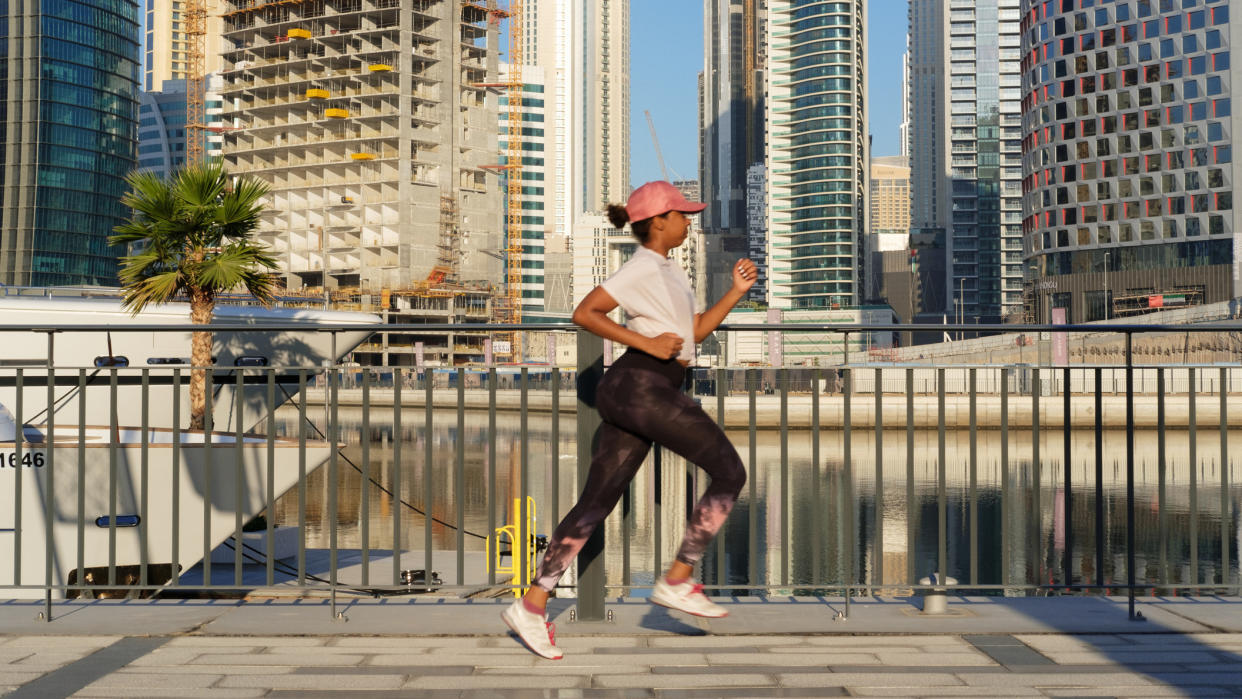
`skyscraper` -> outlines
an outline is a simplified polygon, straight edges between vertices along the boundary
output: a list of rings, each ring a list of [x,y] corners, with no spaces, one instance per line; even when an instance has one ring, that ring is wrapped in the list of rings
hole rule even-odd
[[[912,213],[911,228],[917,233],[934,238],[945,259],[946,308],[937,309],[961,318],[995,323],[1019,313],[1022,307],[1020,35],[1019,0],[912,0],[910,4],[909,71]]]
[[[860,239],[866,218],[866,176],[869,156],[865,72],[866,2],[770,0],[767,7],[768,49],[768,98],[765,108],[769,127],[766,159],[769,175],[767,194],[769,214],[769,306],[776,308],[828,308],[858,305],[862,296],[863,252]]]
[[[45,0],[39,3],[6,3],[4,31],[0,36],[0,60],[6,79],[0,80],[0,119],[5,129],[0,155],[0,283],[23,285],[116,285],[120,250],[107,245],[107,237],[130,213],[118,200],[127,189],[123,177],[134,167],[139,55],[138,4],[130,0]]]
[[[609,203],[624,202],[629,193],[629,0],[541,0],[524,4],[522,63],[542,76],[544,92],[537,98],[542,102],[545,180],[530,186],[541,187],[546,235],[565,236],[575,248],[574,233],[583,214],[600,214]],[[535,294],[533,286],[525,291]]]
[[[748,239],[748,201],[763,196],[765,167],[752,172],[754,165],[765,162],[764,117],[764,98],[768,37],[766,19],[767,0],[704,0],[704,71],[700,78],[700,180],[704,201],[709,205],[701,217],[705,237],[707,297],[717,298],[731,285],[730,268],[733,261],[754,247]],[[766,256],[754,257],[761,277],[749,297],[762,301],[766,288]]]
[[[168,91],[162,86],[166,80],[186,80],[189,76],[189,38],[186,32],[186,0],[146,0],[143,18],[143,66],[142,89],[146,91]],[[221,36],[224,21],[218,12],[209,11],[206,20],[206,51],[204,57],[205,73],[217,73],[221,65],[221,53],[225,48]]]
[[[185,163],[187,156],[186,92],[187,80],[167,80],[159,91],[143,91],[139,93],[138,166],[164,176]],[[208,128],[205,141],[205,155],[209,157],[221,156],[223,143],[222,101],[218,93],[219,76],[211,76],[212,89],[205,96],[205,121]]]
[[[552,231],[553,191],[549,181],[557,175],[547,161],[554,148],[554,141],[550,138],[546,96],[547,87],[542,68],[526,65],[520,71],[522,83],[522,100],[518,110],[522,121],[510,123],[509,93],[501,97],[500,122],[500,150],[504,163],[514,154],[521,159],[522,166],[519,171],[506,170],[504,177],[520,177],[521,239],[522,282],[520,295],[523,317],[545,311],[545,240]],[[517,75],[510,63],[501,66],[502,76]]]
[[[1083,322],[1132,315],[1163,307],[1220,301],[1242,296],[1242,277],[1238,265],[1242,234],[1242,222],[1232,200],[1242,172],[1242,162],[1232,156],[1233,136],[1242,130],[1242,113],[1232,112],[1232,85],[1239,85],[1239,68],[1231,64],[1231,41],[1242,29],[1242,14],[1226,0],[1191,2],[1128,0],[1096,5],[1034,2],[1023,2],[1023,70],[1025,158],[1024,231],[1032,282],[1028,289],[1032,320],[1049,323],[1054,309],[1063,309],[1068,322]]]

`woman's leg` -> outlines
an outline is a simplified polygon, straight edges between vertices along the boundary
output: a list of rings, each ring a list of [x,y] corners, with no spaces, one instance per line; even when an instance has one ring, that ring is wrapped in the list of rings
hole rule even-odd
[[[709,475],[711,482],[691,513],[684,538],[675,560],[691,566],[699,560],[729,514],[746,480],[746,473],[740,457],[719,426],[690,398],[679,391],[670,391],[658,408],[643,412],[638,423],[625,426],[690,461]]]
[[[591,466],[579,500],[554,531],[532,587],[526,597],[526,601],[539,608],[544,608],[548,595],[595,529],[614,508],[643,462],[650,448],[650,441],[606,421],[596,432]]]

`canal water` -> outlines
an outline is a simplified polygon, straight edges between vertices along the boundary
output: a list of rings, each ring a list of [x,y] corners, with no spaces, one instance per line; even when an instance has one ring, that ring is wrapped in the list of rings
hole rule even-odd
[[[844,435],[837,429],[790,431],[785,445],[778,430],[759,430],[753,444],[747,430],[728,433],[747,466],[749,481],[718,542],[703,561],[704,581],[743,592],[748,585],[790,592],[830,591],[845,582],[899,589],[938,569],[941,525],[949,576],[983,585],[1062,584],[1066,544],[1070,543],[1071,582],[1118,584],[1126,582],[1126,440],[1124,431],[1104,431],[1098,453],[1094,431],[1073,431],[1070,436],[1070,502],[1066,509],[1063,434],[1059,428],[1042,432],[1036,445],[1030,430],[986,431],[949,430],[941,443],[938,431],[888,429],[878,443],[873,429],[854,429],[846,459]],[[428,433],[423,410],[406,408],[396,429],[391,409],[372,409],[365,429],[360,408],[339,408],[341,459],[334,483],[326,466],[307,477],[307,546],[328,547],[328,487],[336,488],[338,546],[361,549],[364,533],[370,549],[391,549],[397,521],[401,551],[421,551],[429,525],[435,550],[457,549],[459,512],[465,523],[460,539],[467,551],[482,552],[491,528],[511,522],[513,505],[523,486],[535,505],[537,534],[548,535],[577,495],[577,450],[572,416],[561,417],[555,437],[551,414],[496,413],[494,431],[486,413],[467,412],[460,428],[455,411],[436,411]],[[1224,582],[1237,583],[1239,486],[1235,462],[1222,473],[1220,430],[1168,431],[1163,438],[1153,429],[1135,434],[1133,487],[1136,530],[1136,578],[1140,583],[1185,593],[1185,586],[1222,584],[1222,564],[1227,561]],[[691,495],[703,489],[703,477],[672,454],[662,453],[658,464],[649,457],[626,498],[606,522],[606,575],[612,594],[649,584],[676,552]],[[297,489],[280,498],[273,512],[277,525],[297,525]],[[280,433],[297,434],[298,413],[287,406],[278,412]],[[328,423],[321,407],[307,415],[322,430]],[[1228,444],[1242,444],[1242,434],[1232,432]],[[369,466],[363,463],[363,443],[368,445]],[[431,488],[424,486],[429,463]],[[453,571],[439,571],[447,582]]]

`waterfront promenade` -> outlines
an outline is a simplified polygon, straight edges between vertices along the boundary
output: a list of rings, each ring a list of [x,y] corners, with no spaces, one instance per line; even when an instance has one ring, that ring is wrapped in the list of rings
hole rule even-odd
[[[1242,696],[1242,602],[1234,598],[1140,598],[1137,608],[1146,620],[1129,620],[1125,598],[951,598],[948,615],[926,616],[909,597],[855,600],[845,621],[834,619],[845,608],[840,598],[800,597],[737,598],[729,602],[730,618],[700,621],[635,600],[610,600],[611,622],[569,621],[571,600],[553,600],[552,612],[566,659],[546,662],[523,649],[503,629],[497,616],[505,601],[424,597],[337,599],[346,620],[333,620],[328,599],[147,600],[56,603],[51,623],[37,618],[44,605],[32,601],[0,602],[0,694],[15,697],[485,697],[1054,696],[1061,697]]]

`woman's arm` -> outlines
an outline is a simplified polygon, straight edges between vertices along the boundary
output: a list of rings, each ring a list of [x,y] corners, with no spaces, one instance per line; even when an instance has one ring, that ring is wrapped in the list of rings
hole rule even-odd
[[[746,293],[754,284],[757,278],[757,272],[755,264],[748,259],[741,259],[733,266],[732,273],[733,287],[725,293],[719,301],[704,313],[696,315],[694,329],[695,343],[700,342],[715,330],[738,302],[744,297]]]
[[[592,290],[583,300],[574,311],[572,321],[581,327],[603,338],[624,344],[662,359],[669,359],[679,354],[683,344],[682,338],[674,333],[665,333],[654,338],[641,335],[613,321],[607,314],[619,305],[601,285]]]

